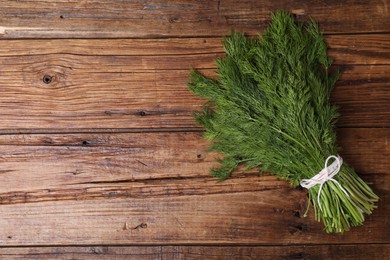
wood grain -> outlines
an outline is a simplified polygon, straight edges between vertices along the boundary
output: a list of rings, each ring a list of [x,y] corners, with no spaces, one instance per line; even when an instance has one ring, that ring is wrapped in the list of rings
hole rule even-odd
[[[16,135],[0,135],[1,160],[0,183],[8,183],[0,188],[0,227],[0,241],[3,245],[132,244],[187,244],[277,243],[305,244],[328,243],[388,243],[389,190],[390,184],[387,139],[390,135],[389,129],[352,129],[340,129],[339,136],[344,149],[342,156],[360,172],[365,180],[373,183],[373,187],[382,199],[373,215],[369,216],[363,227],[356,228],[346,234],[333,236],[324,234],[320,223],[315,222],[312,210],[307,218],[300,218],[306,207],[306,192],[291,188],[287,183],[270,176],[257,177],[254,172],[235,174],[233,178],[221,183],[208,176],[209,168],[215,165],[216,154],[204,153],[207,144],[200,136],[200,132],[98,134]]]
[[[245,259],[279,260],[294,259],[311,259],[316,260],[327,259],[331,256],[335,256],[339,259],[364,260],[368,257],[378,260],[387,259],[390,254],[390,244],[361,244],[359,245],[333,245],[275,246],[189,246],[119,246],[63,247],[40,247],[6,248],[0,248],[0,256],[4,257],[11,260],[16,259],[119,259],[117,260],[126,259],[134,260],[139,259],[146,260],[159,259],[163,260],[172,259],[208,259],[212,260],[221,259],[234,259],[238,260]]]
[[[309,15],[314,18],[320,23],[323,32],[331,33],[389,32],[389,9],[387,1],[374,0],[369,2],[348,0],[342,2],[334,1],[286,1],[235,1],[231,0],[203,1],[178,0],[169,2],[158,0],[116,1],[112,0],[100,1],[88,1],[78,2],[61,0],[51,1],[13,1],[1,0],[0,4],[2,8],[0,12],[1,32],[2,38],[40,38],[44,37],[79,38],[149,37],[167,37],[178,36],[182,37],[223,35],[233,28],[254,34],[266,27],[270,18],[271,11],[280,10],[288,10],[297,15],[299,20],[307,20]]]
[[[198,1],[182,0],[88,1],[16,1],[0,0],[0,258],[9,259],[317,259],[388,259],[390,254],[389,216],[390,212],[390,149],[388,144],[390,137],[390,29],[389,2],[385,0],[361,1],[287,1],[236,1],[228,0]],[[215,67],[213,60],[223,56],[220,36],[228,34],[232,28],[254,36],[269,25],[271,11],[284,9],[293,12],[297,21],[307,21],[310,16],[317,20],[330,48],[329,53],[342,73],[331,99],[340,107],[341,117],[337,124],[342,156],[380,196],[378,207],[362,226],[341,235],[327,235],[322,230],[322,224],[315,222],[312,209],[307,218],[302,218],[307,202],[306,191],[292,188],[289,184],[269,175],[258,176],[256,171],[245,172],[241,169],[225,182],[218,182],[208,174],[220,155],[204,151],[209,144],[201,138],[202,133],[192,118],[193,111],[199,109],[204,102],[186,89],[190,67],[198,68],[207,75],[214,75]]]
[[[167,64],[167,59],[161,60],[165,55],[170,59],[172,55],[181,57],[176,61],[180,68],[184,69],[183,64],[196,61],[203,55],[208,55],[209,62],[204,64],[197,63],[197,67],[209,68],[214,66],[213,59],[216,55],[223,56],[222,37],[198,37],[196,38],[182,38],[140,39],[34,39],[12,40],[0,41],[0,57],[16,57],[23,56],[28,59],[31,56],[38,56],[45,58],[49,55],[58,54],[56,55],[67,54],[77,56],[110,56],[114,57],[123,56],[150,56],[154,58],[153,62],[148,63],[149,67],[159,65],[157,61],[164,61],[163,66]],[[361,65],[390,64],[390,38],[389,34],[360,34],[356,35],[327,35],[325,39],[329,47],[329,55],[334,58],[336,64],[357,64]],[[136,69],[141,69],[144,67],[139,67]],[[132,62],[127,65],[131,66]]]
[[[193,110],[199,110],[203,102],[189,91],[186,86],[190,68],[195,67],[212,76],[214,68],[213,59],[222,56],[220,38],[202,38],[198,39],[123,40],[27,40],[0,41],[0,65],[2,69],[0,76],[0,115],[2,119],[0,131],[71,131],[77,132],[108,129],[167,128],[192,128],[197,127],[192,117]],[[374,35],[372,40],[368,34],[354,38],[335,36],[329,37],[330,45],[334,47],[333,54],[343,73],[334,93],[334,101],[340,106],[342,116],[339,122],[340,127],[375,127],[390,126],[390,96],[387,90],[389,79],[389,45],[388,36]],[[353,46],[349,48],[350,52],[345,51],[349,43]]]
[[[390,99],[389,84],[390,80],[387,71],[390,67],[386,66],[339,66],[342,73],[340,80],[336,83],[335,88],[331,95],[331,101],[335,103],[338,107],[341,115],[338,121],[338,127],[390,127]]]
[[[258,177],[255,170],[244,174],[242,170],[238,171],[231,180],[216,183],[214,178],[209,177],[209,170],[216,165],[217,154],[205,152],[209,144],[201,137],[201,132],[168,132],[166,133],[76,134],[38,135],[0,135],[0,183],[8,183],[0,188],[0,204],[7,204],[59,200],[69,200],[154,197],[216,194],[227,192],[243,192],[285,188],[289,186],[286,182],[277,180],[271,176]],[[387,143],[390,138],[390,129],[358,129],[340,129],[339,134],[339,142],[343,149],[341,154],[346,161],[353,166],[357,172],[364,175],[364,179],[382,184],[381,176],[389,174],[390,164],[389,160],[390,150]]]
[[[343,235],[328,235],[322,231],[322,224],[314,221],[313,211],[310,211],[307,218],[300,218],[298,212],[305,207],[305,194],[287,187],[282,189],[239,193],[228,193],[197,196],[176,196],[135,198],[104,200],[83,200],[61,201],[4,205],[0,205],[1,220],[0,241],[2,245],[60,245],[71,244],[75,245],[150,244],[232,244],[236,243],[299,244],[389,243],[388,226],[390,176],[386,175],[382,177],[383,183],[376,189],[382,200],[378,204],[378,209],[368,217],[363,226],[355,228]]]

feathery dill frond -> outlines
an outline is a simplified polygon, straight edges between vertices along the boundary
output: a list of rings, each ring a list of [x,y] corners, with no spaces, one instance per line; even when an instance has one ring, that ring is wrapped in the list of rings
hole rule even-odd
[[[195,117],[205,130],[205,137],[212,141],[211,149],[219,152],[225,157],[220,162],[220,167],[212,170],[212,175],[222,180],[228,178],[241,162],[245,161],[248,168],[258,168],[262,171],[267,171],[282,179],[290,181],[296,187],[302,179],[311,178],[322,169],[325,159],[329,156],[337,153],[336,135],[334,129],[338,113],[336,107],[329,102],[330,94],[339,74],[328,72],[332,62],[327,55],[327,47],[315,21],[304,25],[295,23],[293,17],[287,12],[280,11],[273,14],[271,24],[263,34],[256,39],[248,39],[242,33],[232,32],[230,36],[224,38],[225,57],[217,60],[217,79],[209,78],[196,71],[192,71],[189,87],[194,93],[208,100],[202,111],[196,113]],[[359,190],[351,199],[345,199],[333,183],[325,183],[322,196],[326,200],[324,204],[333,204],[324,206],[329,212],[321,211],[313,199],[317,217],[324,220],[326,232],[343,232],[351,226],[361,224],[364,219],[361,211],[370,214],[378,197],[371,190],[353,171],[348,165],[344,164],[336,178],[349,191]],[[308,191],[311,198],[316,198],[319,191],[318,187],[314,187]],[[329,196],[335,197],[333,202]]]

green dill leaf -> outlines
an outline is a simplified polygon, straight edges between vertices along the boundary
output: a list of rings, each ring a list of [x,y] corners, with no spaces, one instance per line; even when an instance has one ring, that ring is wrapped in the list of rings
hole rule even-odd
[[[206,77],[196,70],[192,71],[189,87],[194,93],[207,100],[202,110],[195,113],[196,120],[205,130],[205,137],[211,141],[210,150],[217,151],[225,157],[219,161],[220,166],[211,170],[211,174],[221,180],[228,178],[236,169],[239,164],[244,163],[248,169],[256,168],[273,174],[278,178],[287,180],[296,187],[302,179],[310,179],[324,168],[325,158],[338,153],[335,130],[335,123],[339,115],[336,107],[329,102],[331,92],[339,76],[338,71],[330,72],[332,61],[327,55],[327,46],[317,24],[313,20],[306,24],[297,24],[288,12],[281,11],[273,13],[271,23],[264,33],[257,38],[249,39],[243,33],[233,32],[224,39],[225,57],[216,60],[217,69],[216,78]],[[345,162],[335,178],[341,185],[336,185],[332,182],[325,182],[320,196],[322,200],[321,206],[317,205],[318,185],[309,190],[309,196],[314,207],[316,218],[324,221],[326,232],[343,232],[354,226],[361,224],[364,220],[362,213],[370,214],[378,198],[366,183],[361,180]],[[350,195],[348,199],[339,186],[344,186]]]

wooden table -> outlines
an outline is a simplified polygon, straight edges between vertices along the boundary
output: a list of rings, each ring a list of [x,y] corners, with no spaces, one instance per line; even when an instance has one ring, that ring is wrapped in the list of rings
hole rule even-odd
[[[5,259],[250,259],[389,259],[390,251],[389,197],[390,175],[390,5],[389,0],[357,1],[255,1],[169,1],[155,0],[117,1],[6,1],[0,0],[0,255]],[[366,221],[364,225],[342,235],[324,234],[321,223],[315,222],[312,209],[306,219],[301,217],[306,207],[306,193],[268,175],[260,177],[253,173],[238,172],[226,182],[218,182],[207,173],[216,164],[217,154],[204,152],[209,144],[201,138],[202,131],[192,118],[193,111],[200,109],[203,102],[187,89],[189,69],[194,67],[211,76],[215,68],[213,60],[223,55],[220,36],[225,35],[233,28],[254,35],[267,27],[272,10],[287,9],[295,14],[298,21],[306,21],[310,15],[318,21],[330,47],[329,53],[342,73],[331,98],[340,108],[341,116],[338,122],[338,140],[343,149],[341,154],[374,189],[381,197],[378,208]]]

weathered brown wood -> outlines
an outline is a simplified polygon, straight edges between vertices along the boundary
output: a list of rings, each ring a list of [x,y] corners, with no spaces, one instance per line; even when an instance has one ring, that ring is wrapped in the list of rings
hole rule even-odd
[[[15,57],[24,56],[28,58],[32,55],[37,55],[48,58],[44,55],[63,54],[68,54],[84,56],[152,56],[157,62],[160,56],[180,56],[179,62],[184,63],[190,59],[194,60],[205,54],[209,55],[209,62],[204,65],[206,67],[214,67],[213,59],[215,54],[223,56],[222,37],[209,37],[205,38],[199,37],[197,38],[135,39],[47,39],[12,40],[0,41],[0,57]],[[390,34],[363,34],[361,35],[330,35],[326,36],[326,40],[329,46],[329,55],[334,58],[336,64],[369,64],[373,65],[378,64],[390,64]],[[153,64],[157,66],[161,64]]]
[[[175,0],[95,1],[0,1],[0,140],[0,258],[11,259],[296,259],[388,259],[390,254],[389,244],[390,186],[390,97],[388,89],[390,80],[390,20],[388,0],[360,1],[349,0],[341,1],[238,1],[226,0],[204,1]],[[312,209],[307,218],[301,218],[307,204],[306,191],[296,189],[270,175],[258,176],[256,171],[247,172],[239,171],[225,182],[218,182],[207,174],[220,155],[205,152],[208,143],[200,137],[202,133],[192,118],[192,112],[200,108],[203,101],[187,90],[189,68],[194,67],[211,76],[215,70],[214,59],[223,56],[220,36],[228,34],[232,28],[254,36],[268,25],[271,11],[282,9],[294,12],[298,21],[306,21],[310,15],[318,21],[330,47],[329,54],[343,73],[332,96],[342,115],[338,123],[338,137],[342,156],[373,188],[380,197],[379,206],[363,225],[343,235],[327,235],[322,230],[322,224],[315,222]]]
[[[356,129],[339,129],[337,139],[341,149],[340,153],[346,161],[350,163],[357,172],[366,174],[371,173],[390,174],[390,128],[382,129],[366,129],[358,128]]]
[[[199,110],[204,102],[189,91],[186,86],[189,72],[185,70],[130,72],[115,72],[107,73],[75,68],[74,71],[60,65],[53,65],[49,70],[41,69],[39,63],[25,64],[25,70],[22,75],[18,72],[9,72],[3,71],[0,80],[2,87],[0,91],[1,117],[2,121],[1,130],[14,129],[18,130],[29,129],[39,129],[77,131],[81,129],[101,129],[114,128],[118,129],[139,128],[189,128],[198,127],[193,119],[192,115],[194,110]],[[390,66],[357,66],[347,68],[333,93],[334,101],[340,108],[341,116],[337,126],[344,127],[386,127],[390,126],[390,96],[388,90],[388,85]],[[53,76],[53,82],[49,84],[42,83],[42,78],[47,74]]]
[[[2,245],[34,245],[95,244],[187,244],[200,243],[204,244],[261,243],[303,244],[389,243],[388,228],[390,175],[383,175],[383,182],[377,191],[382,200],[378,204],[378,209],[368,217],[363,226],[355,228],[343,235],[328,235],[323,232],[321,224],[314,221],[313,211],[310,211],[307,218],[300,218],[298,212],[305,207],[305,197],[303,193],[287,187],[275,190],[266,190],[259,192],[229,193],[197,196],[175,196],[120,199],[107,200],[55,201],[35,203],[0,205],[0,241]]]
[[[339,108],[341,115],[338,122],[339,127],[390,127],[390,99],[389,84],[390,80],[388,72],[389,66],[341,66],[340,69],[343,73],[340,79],[336,84],[334,91],[332,93],[332,100]]]
[[[191,115],[194,110],[200,109],[203,102],[189,91],[186,86],[190,67],[195,67],[211,74],[215,67],[213,60],[222,55],[220,38],[198,39],[128,40],[56,40],[52,41],[28,40],[0,41],[0,81],[1,131],[13,129],[22,131],[44,129],[54,131],[76,131],[107,128],[125,129],[136,128],[180,128],[197,127]],[[349,127],[390,126],[390,96],[387,90],[389,78],[389,44],[388,37],[374,34],[374,41],[367,35],[342,38],[335,36],[329,37],[335,59],[343,71],[342,77],[334,93],[334,100],[341,108],[342,116],[338,126]],[[379,55],[371,55],[377,51]],[[374,66],[372,64],[386,64]],[[348,42],[352,47],[348,48]]]
[[[203,153],[208,144],[200,137],[200,132],[60,135],[0,135],[1,163],[0,183],[6,183],[0,190],[0,227],[0,244],[6,245],[117,244],[232,243],[326,243],[388,243],[389,190],[390,184],[387,139],[390,135],[389,129],[358,129],[341,129],[339,135],[344,148],[343,157],[360,172],[365,180],[373,183],[373,188],[381,198],[378,209],[368,218],[363,227],[355,228],[344,235],[333,236],[324,234],[321,224],[314,221],[313,211],[305,219],[299,217],[305,210],[306,192],[293,189],[286,183],[271,176],[256,177],[255,173],[237,174],[231,179],[221,183],[208,176],[209,168],[215,165],[215,154]]]
[[[337,258],[342,259],[361,260],[369,258],[377,260],[388,259],[390,252],[390,244],[361,244],[359,245],[315,245],[311,246],[307,245],[301,246],[203,246],[144,246],[140,247],[130,246],[102,246],[80,247],[35,247],[13,248],[0,248],[0,256],[10,259],[106,259],[143,259],[141,260],[154,259],[168,260],[175,259],[235,259],[239,260],[254,259],[270,260],[287,259],[311,259],[316,260]]]
[[[390,60],[390,34],[371,34],[369,35],[339,35],[327,36],[326,40],[329,46],[329,54],[334,60],[335,64],[389,64]]]
[[[0,183],[8,183],[0,188],[0,204],[8,204],[56,200],[160,197],[169,196],[202,195],[232,192],[243,192],[285,188],[289,186],[285,181],[277,181],[273,176],[257,177],[256,170],[245,174],[240,171],[234,175],[233,179],[218,183],[214,178],[209,177],[209,169],[217,165],[218,154],[205,152],[209,143],[201,138],[201,133],[175,132],[177,133],[155,133],[58,135],[0,135]],[[390,129],[358,129],[340,129],[339,134],[340,145],[344,148],[341,154],[366,180],[381,184],[381,176],[390,173],[390,150],[387,144],[390,134]]]
[[[369,2],[348,0],[341,3],[337,1],[325,2],[319,0],[307,2],[299,1],[235,1],[231,0],[201,1],[177,0],[168,2],[160,0],[148,1],[143,0],[131,1],[104,1],[72,2],[63,0],[39,2],[33,1],[16,2],[3,0],[0,4],[2,8],[0,12],[0,34],[5,38],[59,37],[64,38],[83,37],[87,38],[106,37],[156,37],[179,36],[211,36],[225,34],[233,28],[251,33],[255,33],[265,28],[270,18],[271,11],[280,10],[288,10],[296,14],[299,20],[307,20],[308,15],[315,18],[320,24],[323,31],[327,33],[334,33],[389,32],[389,9],[387,1],[374,0]]]

